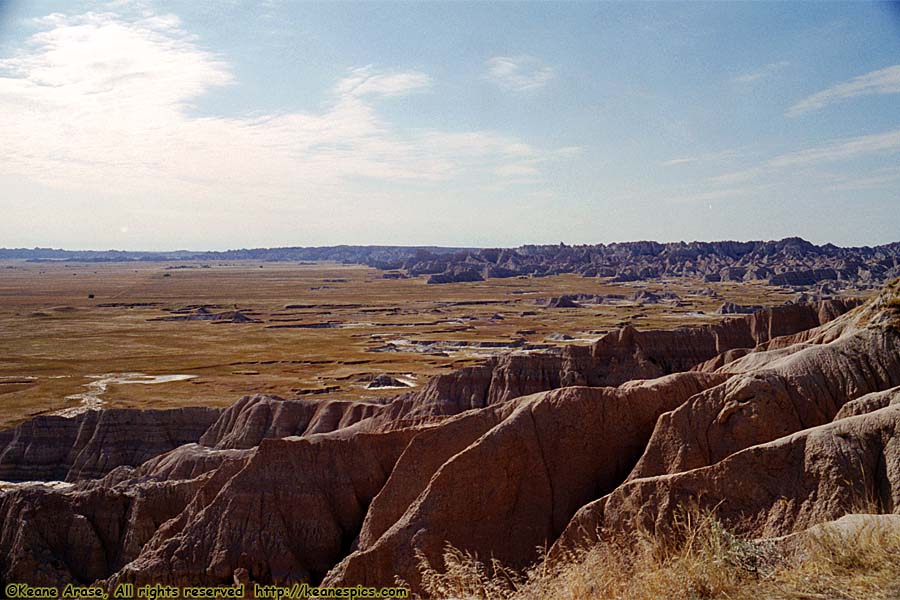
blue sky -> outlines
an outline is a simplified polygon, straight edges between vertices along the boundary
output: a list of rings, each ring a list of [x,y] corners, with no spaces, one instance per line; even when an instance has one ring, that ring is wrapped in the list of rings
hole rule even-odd
[[[509,246],[527,243],[590,243],[631,240],[768,239],[799,235],[818,243],[870,245],[900,240],[900,7],[873,3],[345,3],[190,1],[0,2],[0,246],[147,249],[193,249],[353,243]]]

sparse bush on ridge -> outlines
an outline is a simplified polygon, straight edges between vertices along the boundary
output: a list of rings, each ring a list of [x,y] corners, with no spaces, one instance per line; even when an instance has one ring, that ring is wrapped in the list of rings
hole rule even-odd
[[[472,555],[449,546],[443,556],[444,568],[437,569],[419,554],[422,587],[428,597],[461,600],[643,600],[660,599],[683,600],[723,599],[736,600],[782,600],[837,599],[900,600],[900,525],[886,526],[868,522],[857,528],[825,527],[802,535],[787,557],[775,542],[743,539],[730,532],[713,514],[692,509],[681,512],[674,525],[674,535],[658,536],[642,530],[575,551],[553,564],[542,561],[521,574],[494,561],[485,564]]]

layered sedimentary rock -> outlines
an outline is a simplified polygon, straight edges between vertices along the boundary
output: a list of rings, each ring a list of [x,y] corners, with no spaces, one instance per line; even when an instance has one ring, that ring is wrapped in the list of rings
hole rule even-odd
[[[190,503],[219,488],[239,471],[245,462],[248,451],[202,449],[199,453],[192,443],[148,462],[138,468],[120,467],[101,480],[69,484],[20,483],[0,485],[0,580],[38,585],[55,585],[102,580],[132,561],[157,532],[160,525],[180,515]]]
[[[897,513],[900,508],[900,448],[895,433],[900,422],[900,386],[900,285],[896,282],[866,306],[814,330],[781,340],[716,371],[729,377],[724,384],[709,388],[660,418],[645,453],[622,487],[579,510],[550,554],[558,560],[569,548],[638,525],[664,533],[678,510],[687,504],[715,510],[719,518],[731,527],[754,537],[780,537],[855,512]]]
[[[586,277],[608,277],[617,283],[668,277],[701,277],[708,281],[736,281],[761,280],[773,285],[806,286],[826,281],[845,287],[864,287],[881,284],[900,275],[900,242],[873,247],[842,248],[829,244],[818,246],[800,238],[793,237],[775,241],[738,241],[662,243],[647,241],[590,245],[532,245],[501,249],[379,246],[298,247],[245,249],[220,252],[174,252],[68,251],[49,249],[0,249],[0,258],[86,261],[169,260],[335,261],[362,264],[390,271],[404,270],[408,276],[430,275],[428,282],[435,284],[521,276],[544,276],[575,272]]]
[[[657,332],[622,329],[585,348],[571,347],[559,354],[512,354],[430,380],[422,389],[379,402],[288,400],[265,396],[244,397],[227,411],[203,413],[184,442],[153,443],[162,433],[128,446],[118,433],[125,411],[103,411],[59,426],[65,443],[54,444],[39,421],[2,435],[4,468],[15,474],[76,481],[68,484],[0,484],[0,579],[38,584],[97,581],[110,588],[118,583],[228,584],[240,577],[263,583],[305,581],[335,585],[392,585],[397,575],[418,588],[417,552],[439,566],[445,543],[522,568],[538,558],[537,547],[554,545],[551,557],[598,536],[625,530],[639,523],[662,532],[686,502],[716,508],[721,518],[751,536],[783,536],[867,507],[900,514],[900,450],[894,433],[900,424],[900,286],[894,285],[864,306],[835,302],[762,311],[709,326]],[[101,444],[106,434],[114,443],[109,457],[83,442],[70,428]],[[177,421],[173,415],[155,417],[161,432]]]
[[[347,426],[369,416],[383,408],[378,405],[369,403],[337,400],[320,401],[301,399],[287,402],[277,397],[261,395],[243,397],[232,406],[222,412],[220,416],[199,439],[202,445],[219,448],[251,448],[259,445],[262,439],[309,435],[331,431]]]
[[[844,418],[868,413],[885,407],[891,405],[900,404],[900,386],[877,392],[870,393],[857,398],[844,404],[835,416],[833,420],[838,420]]]
[[[439,255],[421,251],[403,261],[403,266],[411,276],[422,273],[432,274],[429,283],[446,283],[457,281],[459,272],[471,273],[480,277],[541,276],[574,273],[587,277],[610,277],[614,283],[656,279],[660,277],[701,277],[708,281],[739,281],[762,280],[772,285],[791,286],[809,286],[829,281],[842,287],[856,287],[882,283],[900,275],[900,244],[891,244],[874,248],[840,248],[829,244],[818,246],[799,238],[787,238],[779,241],[666,243],[638,242],[576,246],[564,245],[524,246],[512,249],[469,250]]]
[[[680,508],[691,506],[715,510],[718,517],[728,526],[745,535],[757,537],[777,537],[803,530],[819,523],[835,520],[849,513],[874,511],[896,513],[900,504],[900,441],[895,434],[900,424],[900,407],[893,405],[871,412],[811,428],[742,450],[713,465],[678,473],[630,480],[608,495],[582,508],[572,520],[552,552],[557,558],[564,551],[593,540],[598,535],[620,532],[640,524],[648,530],[666,532]]]
[[[124,465],[137,466],[150,458],[187,443],[197,441],[217,418],[220,410],[202,407],[190,407],[168,410],[123,410],[87,411],[71,418],[56,416],[39,416],[12,429],[0,433],[0,481],[50,480],[71,481],[80,479],[101,477],[116,467]]]
[[[762,352],[751,353],[720,368],[715,372],[730,375],[726,382],[699,394],[659,420],[647,450],[631,477],[636,478],[687,470],[712,464],[739,450],[797,431],[830,422],[844,404],[861,396],[900,385],[900,339],[895,330],[879,326],[867,327],[853,326],[828,343],[814,344],[796,344]],[[831,326],[860,322],[867,318],[867,312],[861,312]]]
[[[240,469],[222,485],[198,494],[177,517],[164,524],[136,559],[115,574],[110,583],[132,582],[136,583],[207,584],[230,582],[237,569],[246,569],[253,580],[281,582],[317,580],[349,550],[371,501],[387,480],[396,461],[414,434],[411,429],[379,434],[358,434],[350,439],[322,436],[265,440],[247,456]]]
[[[859,301],[839,299],[800,305],[787,305],[763,309],[751,315],[726,319],[718,324],[667,330],[640,331],[628,326],[607,334],[590,346],[567,346],[558,354],[533,353],[504,355],[481,365],[434,377],[419,391],[410,393],[395,401],[390,409],[392,419],[455,414],[463,409],[478,408],[517,397],[565,386],[616,386],[633,379],[649,379],[698,367],[707,361],[724,361],[723,353],[740,349],[749,350],[778,337],[798,333],[831,321],[859,304]]]
[[[522,398],[456,417],[451,423],[421,434],[407,449],[384,488],[374,500],[359,537],[359,547],[327,576],[326,585],[382,585],[396,574],[415,586],[418,579],[415,552],[420,552],[433,561],[439,561],[446,542],[521,567],[536,559],[537,548],[550,543],[560,534],[576,510],[587,501],[614,488],[623,479],[642,450],[658,415],[720,379],[714,374],[686,373],[621,388],[565,388]],[[421,453],[436,453],[423,462]]]

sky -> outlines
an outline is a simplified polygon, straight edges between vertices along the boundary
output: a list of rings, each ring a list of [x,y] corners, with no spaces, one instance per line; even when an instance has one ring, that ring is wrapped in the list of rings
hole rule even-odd
[[[893,3],[767,3],[347,2],[156,0],[0,0],[0,247],[155,250],[366,244],[494,247],[536,243],[600,243],[635,240],[777,239],[793,236],[841,245],[876,245],[900,240],[900,5]]]

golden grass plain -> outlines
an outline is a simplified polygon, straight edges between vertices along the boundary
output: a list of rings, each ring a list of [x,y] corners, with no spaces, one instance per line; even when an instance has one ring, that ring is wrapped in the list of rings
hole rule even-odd
[[[380,374],[412,375],[419,386],[429,376],[481,361],[490,350],[467,347],[444,353],[372,351],[392,341],[509,342],[521,339],[530,344],[586,343],[621,324],[630,323],[639,328],[669,328],[721,319],[712,313],[724,302],[771,305],[785,303],[793,294],[758,282],[735,284],[682,279],[616,284],[600,279],[566,275],[541,278],[496,279],[471,283],[427,285],[424,278],[384,279],[382,271],[357,265],[240,262],[226,263],[36,263],[5,260],[0,267],[0,428],[8,428],[33,416],[73,408],[79,402],[66,397],[84,392],[93,377],[106,374],[193,375],[193,379],[148,385],[111,384],[101,397],[107,407],[167,408],[190,405],[227,406],[245,394],[264,393],[288,397],[331,389],[315,398],[366,398],[398,394],[397,389],[365,390],[365,378]],[[679,305],[624,302],[557,309],[538,305],[538,299],[573,293],[631,295],[639,289],[676,292],[682,299]],[[213,312],[238,310],[260,322],[163,321],[181,308],[207,304]],[[330,321],[335,327],[320,329],[285,327]],[[719,298],[696,294],[702,287],[715,289]],[[553,334],[569,335],[575,340],[548,339]]]

